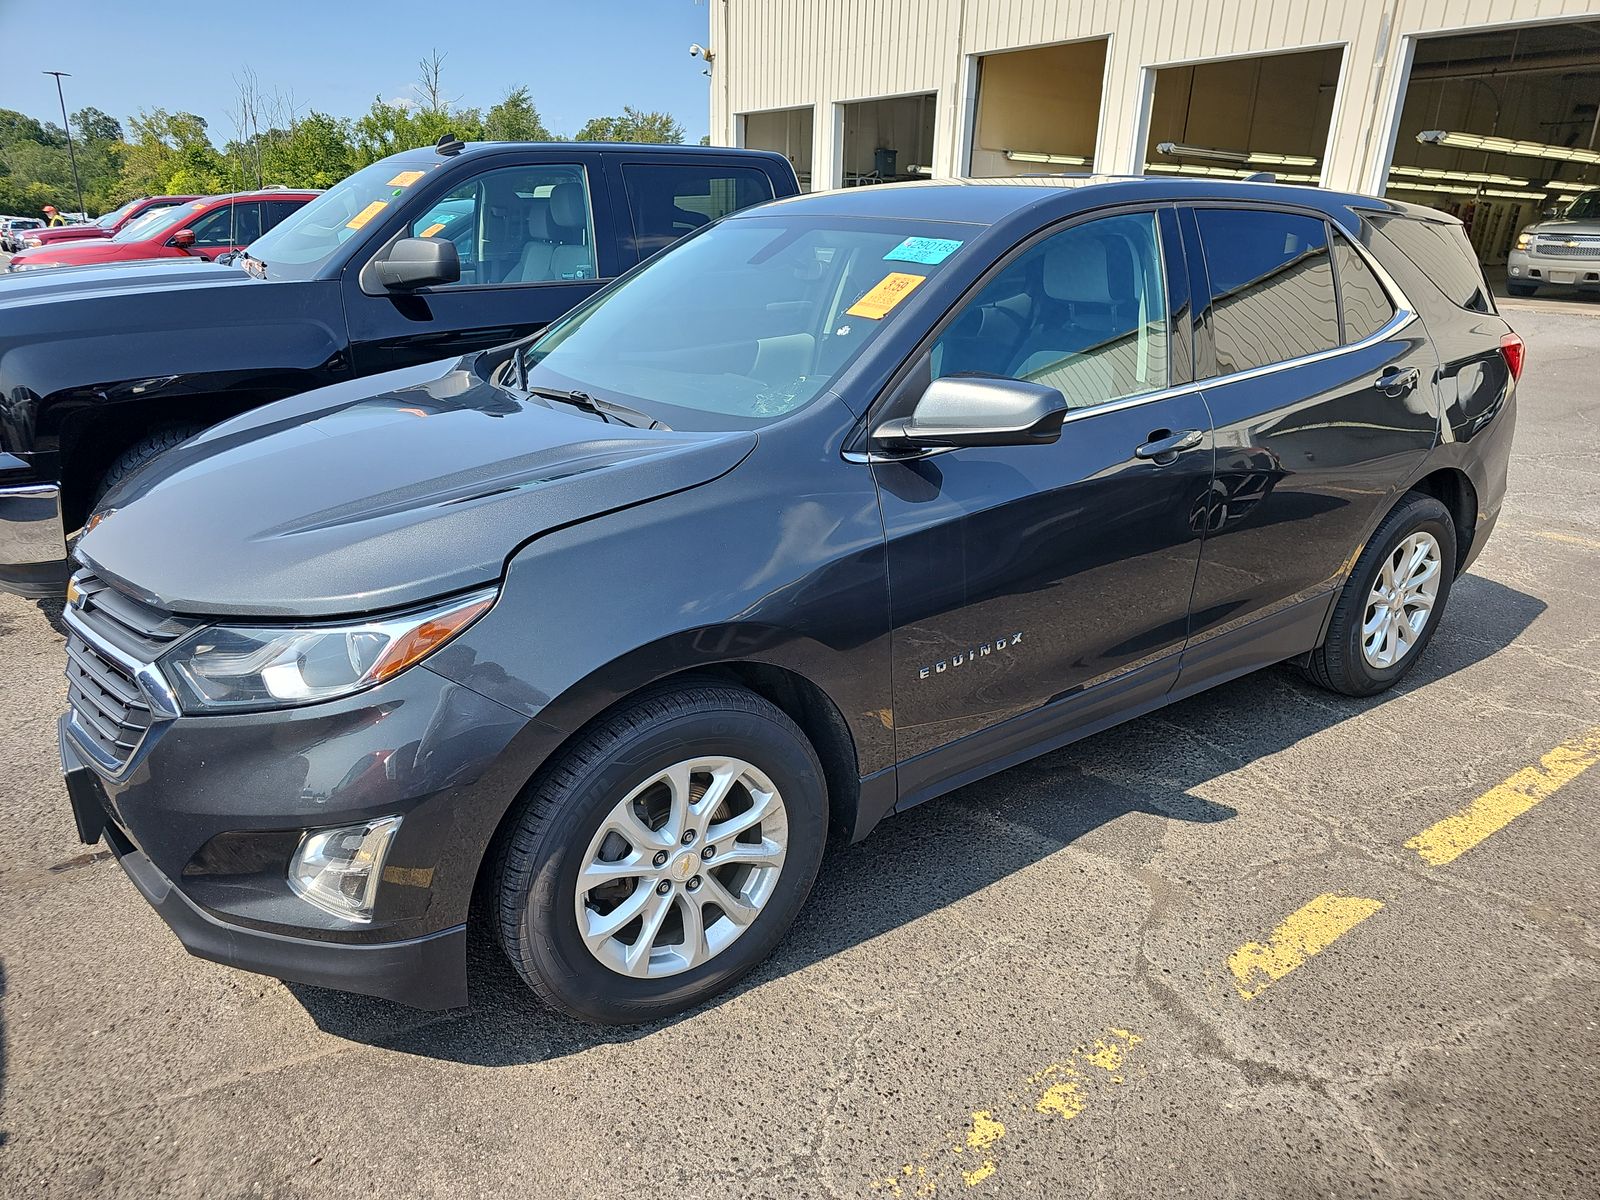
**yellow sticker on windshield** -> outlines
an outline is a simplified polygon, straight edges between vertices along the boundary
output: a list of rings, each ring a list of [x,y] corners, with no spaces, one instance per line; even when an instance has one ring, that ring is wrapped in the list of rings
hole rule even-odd
[[[431,225],[423,230],[416,236],[425,237],[432,237],[440,231],[445,228],[445,222],[441,222]]]
[[[925,276],[896,272],[887,275],[874,287],[846,311],[848,315],[877,320],[882,318],[901,302],[911,291],[925,281]]]
[[[371,203],[353,217],[347,223],[348,228],[358,230],[362,228],[388,206],[388,201],[378,200]]]
[[[425,176],[425,171],[419,170],[402,171],[388,182],[388,186],[404,188],[410,186]]]

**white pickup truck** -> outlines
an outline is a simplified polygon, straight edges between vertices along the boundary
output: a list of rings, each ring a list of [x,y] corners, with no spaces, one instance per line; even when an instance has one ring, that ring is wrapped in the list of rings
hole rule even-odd
[[[1573,292],[1584,290],[1600,291],[1600,189],[1583,192],[1571,202],[1563,214],[1528,226],[1518,233],[1508,258],[1507,291],[1514,296],[1531,296],[1542,286]]]

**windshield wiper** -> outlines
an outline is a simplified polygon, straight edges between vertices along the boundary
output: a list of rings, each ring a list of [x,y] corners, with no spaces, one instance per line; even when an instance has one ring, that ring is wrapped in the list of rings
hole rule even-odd
[[[641,428],[670,431],[670,427],[638,410],[612,401],[599,399],[581,390],[523,386],[528,394],[569,404],[599,416],[608,423],[619,423]]]

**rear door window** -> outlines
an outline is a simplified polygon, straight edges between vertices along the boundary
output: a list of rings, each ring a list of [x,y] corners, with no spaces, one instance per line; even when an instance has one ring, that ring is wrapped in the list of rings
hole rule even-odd
[[[1196,208],[1211,288],[1212,325],[1218,373],[1224,375],[1281,362],[1337,347],[1342,340],[1326,224],[1320,219],[1281,211]]]
[[[622,173],[639,259],[647,258],[687,234],[727,214],[774,197],[771,181],[763,172],[746,167],[687,164],[642,164],[625,164]]]
[[[1335,235],[1333,254],[1340,296],[1343,338],[1346,344],[1360,341],[1377,332],[1394,317],[1396,310],[1383,286],[1361,255],[1341,236]]]
[[[262,203],[262,234],[268,232],[289,216],[300,209],[307,202],[296,200],[274,200]]]

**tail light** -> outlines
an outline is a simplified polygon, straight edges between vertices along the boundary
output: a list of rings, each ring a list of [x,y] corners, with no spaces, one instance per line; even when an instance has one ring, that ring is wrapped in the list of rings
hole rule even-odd
[[[1501,337],[1500,348],[1514,382],[1520,380],[1525,360],[1525,341],[1514,332],[1508,332]]]

